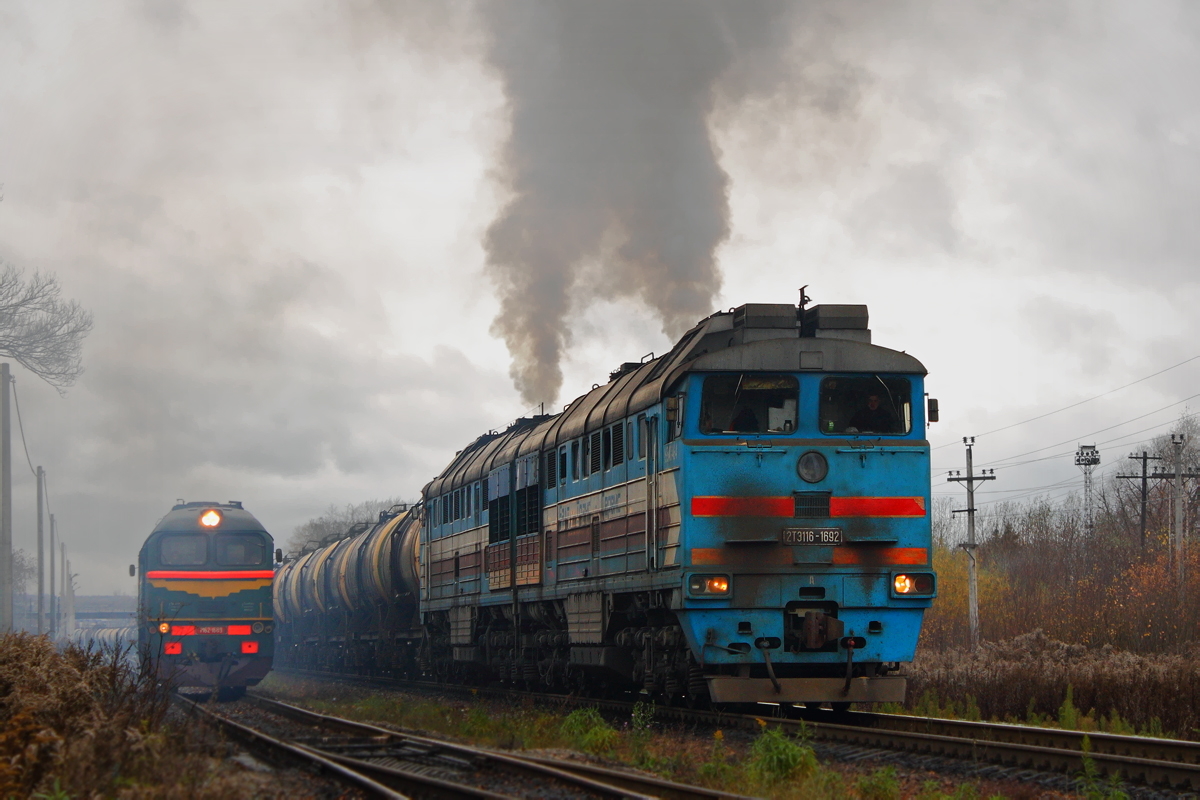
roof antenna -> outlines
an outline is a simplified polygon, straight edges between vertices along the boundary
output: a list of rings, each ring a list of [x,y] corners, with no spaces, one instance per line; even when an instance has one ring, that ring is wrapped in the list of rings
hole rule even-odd
[[[799,288],[800,298],[796,316],[799,330],[799,335],[802,339],[811,333],[807,330],[806,321],[807,315],[805,309],[806,306],[812,299],[806,294],[807,284]]]

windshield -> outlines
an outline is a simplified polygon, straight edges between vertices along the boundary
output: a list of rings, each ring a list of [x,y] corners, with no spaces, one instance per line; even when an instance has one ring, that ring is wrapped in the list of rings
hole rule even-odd
[[[798,380],[792,375],[737,373],[706,376],[703,386],[700,415],[700,431],[705,434],[752,433],[793,433],[797,427]]]
[[[266,556],[266,543],[260,535],[251,533],[242,534],[221,534],[216,537],[216,564],[226,566],[240,566],[259,565],[263,564]]]
[[[901,435],[909,433],[912,427],[911,388],[908,380],[901,378],[882,378],[878,376],[832,377],[822,380],[819,411],[821,432],[828,434],[872,434]]]
[[[207,536],[200,534],[174,534],[165,536],[160,541],[160,563],[165,566],[196,566],[205,564],[207,560]]]

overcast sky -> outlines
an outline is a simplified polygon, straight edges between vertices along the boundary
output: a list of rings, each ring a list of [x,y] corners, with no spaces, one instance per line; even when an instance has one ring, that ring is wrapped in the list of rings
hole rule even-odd
[[[0,260],[57,275],[65,293],[95,313],[81,380],[64,397],[15,367],[30,457],[48,471],[51,502],[84,594],[135,590],[125,572],[147,532],[176,499],[241,499],[280,539],[326,507],[392,495],[412,498],[460,447],[545,400],[555,411],[624,361],[667,350],[685,319],[746,302],[795,302],[802,283],[816,302],[869,304],[875,342],[919,357],[943,412],[933,431],[935,492],[949,492],[943,472],[963,465],[960,441],[1098,395],[1200,354],[1195,257],[1200,246],[1200,7],[1192,3],[874,3],[812,5],[683,2],[590,4],[298,2],[0,2]],[[979,438],[975,462],[984,467],[1056,443],[1026,458],[1056,457],[999,471],[991,500],[1048,486],[1056,498],[1080,481],[1071,456],[1077,442],[1100,443],[1103,470],[1112,471],[1139,442],[1168,428],[1200,393],[1200,359],[1063,413]],[[14,447],[15,546],[34,546],[34,487],[19,442]]]

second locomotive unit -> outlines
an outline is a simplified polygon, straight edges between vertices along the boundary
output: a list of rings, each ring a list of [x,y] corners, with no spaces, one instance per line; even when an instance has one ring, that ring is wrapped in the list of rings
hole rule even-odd
[[[894,672],[913,657],[923,614],[937,591],[931,560],[929,451],[922,364],[912,356],[872,344],[865,306],[749,304],[702,320],[663,357],[623,366],[559,414],[525,419],[471,442],[423,491],[422,503],[359,533],[306,555],[281,571],[275,594],[288,599],[279,634],[280,660],[298,666],[347,672],[416,673],[479,681],[500,680],[563,688],[635,690],[687,702],[834,703],[903,700],[905,680]]]
[[[157,524],[140,551],[138,567],[130,571],[139,575],[137,638],[143,661],[175,686],[218,691],[225,696],[236,695],[260,681],[271,670],[274,647],[271,587],[274,575],[271,538],[260,522],[238,502],[192,502],[176,504]]]

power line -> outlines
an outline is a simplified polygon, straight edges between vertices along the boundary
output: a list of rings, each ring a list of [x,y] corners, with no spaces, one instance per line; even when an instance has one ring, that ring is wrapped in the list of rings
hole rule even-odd
[[[1184,399],[1167,405],[1153,411],[1089,433],[1078,435],[1066,440],[1012,456],[998,459],[999,469],[1005,466],[1003,462],[1040,452],[1047,449],[1064,445],[1083,438],[1088,438],[1100,433],[1109,431],[1152,415],[1193,399],[1200,397],[1200,392]]]
[[[37,478],[37,474],[36,470],[32,464],[25,437],[16,386],[17,382],[15,376],[10,378],[14,403],[17,413],[20,433],[23,447],[31,473]],[[43,471],[42,482],[47,513],[52,513],[52,510],[49,497],[48,484],[45,475]]]
[[[1018,422],[1014,423],[980,434],[977,438],[1006,430],[1056,414],[1079,406],[1114,393],[1177,368],[1200,358],[1199,354],[1164,369],[1116,388],[1046,413]],[[956,444],[958,442],[949,442],[931,449],[936,450]]]
[[[1070,455],[1072,451],[1064,451],[1057,453],[1025,461],[1006,464],[996,467],[1001,470],[1039,462]],[[1125,434],[1109,440],[1098,442],[1097,446],[1112,444],[1147,431],[1155,430],[1171,423],[1160,423],[1155,425]],[[1197,413],[1182,416],[1181,420],[1196,417]],[[1132,420],[1119,424],[1126,424]],[[1076,438],[1086,438],[1082,436]]]
[[[1194,418],[1200,416],[1200,412],[1196,412],[1183,415],[1176,420],[1171,420],[1170,422],[1158,423],[1142,429],[1123,434],[1114,438],[1097,443],[1098,445],[1105,445],[1114,443],[1145,432],[1154,430],[1175,422]],[[996,469],[1005,469],[1043,461],[1065,456],[1070,455],[1072,451],[1062,451],[1047,456],[1043,456],[1025,461],[1009,463],[1002,463]],[[1142,418],[1142,417],[1136,417],[1134,418],[1102,430],[1076,437],[1075,439],[1085,438],[1100,432],[1124,425]],[[1058,445],[1049,445],[1044,448],[1000,459],[1000,462],[1008,461],[1012,459],[1031,454],[1047,448],[1056,446]],[[931,471],[935,473],[941,473],[954,468],[948,467],[931,467]],[[1142,415],[1143,417],[1157,412],[1150,412],[1150,414]],[[1068,443],[1066,442],[1060,442],[1059,445]]]
[[[36,471],[33,466],[27,447],[19,405],[19,400],[17,396],[16,385],[16,380],[14,376],[11,380],[13,396],[18,418],[19,426],[23,447],[31,473],[36,477]]]

